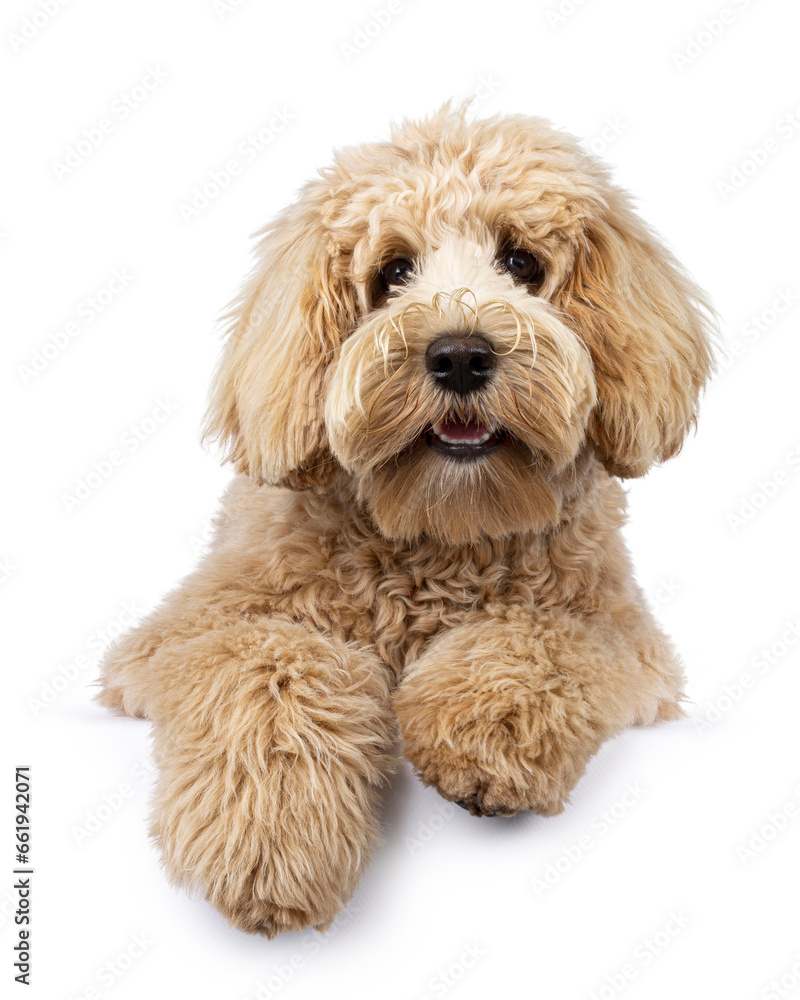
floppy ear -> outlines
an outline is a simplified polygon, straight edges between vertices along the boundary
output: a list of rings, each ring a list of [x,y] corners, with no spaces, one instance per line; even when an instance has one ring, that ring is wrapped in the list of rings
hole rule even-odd
[[[228,341],[215,376],[203,437],[223,443],[228,461],[259,482],[307,489],[332,464],[323,421],[324,379],[328,362],[355,320],[355,299],[345,280],[334,275],[336,260],[322,223],[323,201],[307,188],[305,196],[259,234],[254,271],[226,317],[229,323]]]
[[[714,326],[713,313],[704,296],[684,270],[633,211],[625,192],[609,187],[601,216],[588,220],[574,269],[557,304],[573,319],[575,328],[593,356],[598,401],[590,419],[588,434],[599,457],[610,473],[623,477],[642,476],[654,462],[666,460],[677,453],[689,428],[695,423],[699,393],[712,370],[711,334]]]

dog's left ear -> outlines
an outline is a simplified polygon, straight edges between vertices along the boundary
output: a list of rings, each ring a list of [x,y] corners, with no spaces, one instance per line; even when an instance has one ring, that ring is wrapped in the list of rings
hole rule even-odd
[[[260,233],[255,270],[228,314],[229,338],[216,374],[206,419],[205,438],[220,441],[226,448],[226,459],[260,483],[278,484],[301,489],[310,486],[333,467],[323,421],[324,379],[330,359],[355,321],[356,300],[349,283],[335,273],[337,261],[323,223],[328,195],[323,184],[312,182],[297,202]]]
[[[699,394],[712,369],[713,312],[701,292],[678,263],[634,212],[625,193],[608,185],[599,214],[588,219],[573,271],[556,302],[573,321],[575,330],[589,349],[594,364],[598,401],[590,419],[588,435],[608,472],[621,477],[641,477],[654,462],[666,460],[679,452],[685,435],[695,422]]]

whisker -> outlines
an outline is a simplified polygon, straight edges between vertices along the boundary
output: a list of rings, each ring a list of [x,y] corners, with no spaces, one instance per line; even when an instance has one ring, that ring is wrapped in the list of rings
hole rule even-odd
[[[506,356],[512,353],[517,349],[522,338],[524,326],[528,333],[531,343],[532,356],[531,367],[535,364],[537,349],[534,324],[531,318],[523,315],[512,305],[504,300],[493,300],[486,303],[483,309],[487,312],[498,311],[502,314],[510,314],[513,318],[516,328],[516,335],[514,343],[508,351],[496,351],[497,356]]]

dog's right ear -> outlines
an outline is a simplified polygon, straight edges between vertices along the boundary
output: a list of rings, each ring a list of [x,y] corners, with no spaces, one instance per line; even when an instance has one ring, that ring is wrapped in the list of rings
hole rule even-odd
[[[228,339],[213,384],[203,439],[221,442],[236,469],[261,483],[281,484],[300,489],[309,486],[334,461],[329,450],[323,420],[324,379],[329,361],[355,322],[357,302],[347,279],[335,274],[338,259],[323,221],[330,194],[321,183],[311,182],[300,199],[259,234],[255,269],[228,313]]]

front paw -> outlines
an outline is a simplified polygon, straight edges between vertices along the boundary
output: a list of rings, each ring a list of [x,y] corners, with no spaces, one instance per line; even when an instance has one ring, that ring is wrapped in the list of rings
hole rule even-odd
[[[512,816],[521,811],[532,810],[542,815],[555,815],[562,811],[569,792],[579,778],[596,747],[596,735],[590,730],[582,735],[543,698],[505,701],[498,706],[496,693],[477,693],[469,708],[464,702],[422,710],[398,697],[397,705],[406,756],[423,782],[477,816]]]
[[[598,660],[592,649],[570,630],[565,637],[550,624],[510,619],[504,622],[501,635],[494,635],[491,628],[461,629],[436,641],[403,679],[395,695],[395,709],[404,743],[404,752],[423,782],[476,815],[511,815],[527,810],[550,816],[561,812],[571,790],[601,743],[620,725],[600,709],[592,695],[590,673]]]
[[[271,938],[280,933],[310,928],[327,929],[355,890],[363,862],[378,839],[375,791],[335,760],[323,768],[304,755],[271,752],[268,770],[250,762],[180,752],[172,746],[169,760],[162,768],[151,831],[160,847],[169,879],[203,895],[235,928]]]
[[[277,620],[244,622],[188,640],[175,655],[183,665],[182,681],[161,692],[161,712],[154,729],[154,749],[159,771],[152,828],[171,879],[204,895],[238,929],[271,937],[281,932],[329,925],[354,892],[363,866],[379,837],[378,790],[390,762],[388,752],[396,732],[389,705],[389,677],[370,654],[309,632],[304,626]]]

